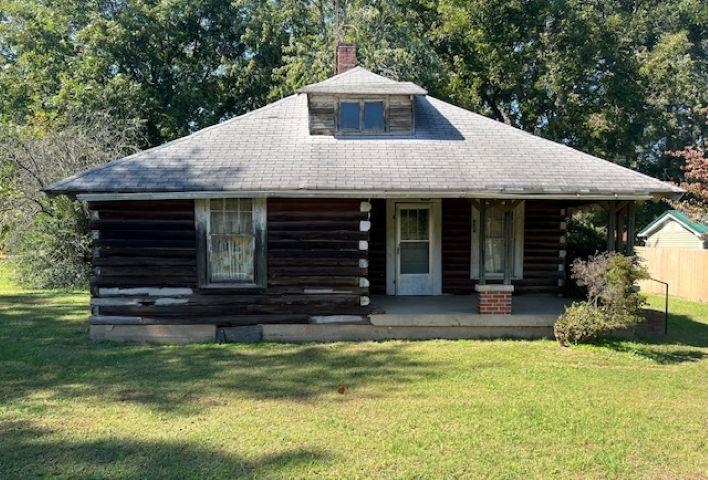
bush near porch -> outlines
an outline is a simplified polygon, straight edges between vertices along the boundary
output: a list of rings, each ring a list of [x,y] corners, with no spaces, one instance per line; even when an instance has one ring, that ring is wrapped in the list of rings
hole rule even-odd
[[[672,299],[668,339],[659,344],[613,340],[561,350],[554,341],[434,341],[292,345],[288,344],[151,346],[92,343],[87,337],[88,296],[83,292],[32,292],[7,284],[7,266],[0,261],[0,479],[37,477],[62,478],[514,478],[705,478],[708,467],[708,383],[708,311],[705,305]],[[650,304],[659,308],[663,300],[652,296]],[[344,395],[336,392],[339,385],[346,385]]]

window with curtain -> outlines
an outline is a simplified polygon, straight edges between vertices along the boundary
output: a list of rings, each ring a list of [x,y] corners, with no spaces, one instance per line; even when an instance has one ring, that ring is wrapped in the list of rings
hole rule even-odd
[[[503,274],[504,270],[503,260],[504,252],[504,213],[502,209],[497,207],[492,207],[487,209],[487,216],[485,228],[484,251],[485,249],[485,269],[486,273],[497,274]]]
[[[476,207],[472,207],[472,232],[470,278],[478,278],[479,268],[479,246],[481,241],[484,247],[485,271],[489,278],[502,278],[504,271],[504,210],[499,206],[488,206],[486,210],[485,239],[480,239],[479,230],[480,214]],[[516,278],[523,278],[523,248],[524,226],[524,204],[520,203],[512,212],[512,276]]]
[[[254,260],[255,238],[253,224],[252,199],[211,199],[210,204],[209,229],[207,241],[209,256],[209,281],[214,282],[253,282],[254,276]]]
[[[197,224],[201,241],[200,257],[203,262],[201,270],[201,284],[206,285],[255,285],[263,282],[262,266],[264,259],[264,251],[265,199],[235,198],[223,198],[197,201]]]

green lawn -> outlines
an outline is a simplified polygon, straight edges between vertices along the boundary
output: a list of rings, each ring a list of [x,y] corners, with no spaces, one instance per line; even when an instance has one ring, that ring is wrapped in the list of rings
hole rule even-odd
[[[376,478],[708,478],[708,306],[673,299],[669,339],[664,343],[609,342],[563,350],[553,341],[450,341],[355,343],[319,345],[236,345],[144,346],[92,343],[88,338],[86,293],[78,292],[30,292],[11,286],[6,280],[8,267],[0,262],[0,479],[49,478]],[[348,387],[343,396],[336,392],[339,383]]]

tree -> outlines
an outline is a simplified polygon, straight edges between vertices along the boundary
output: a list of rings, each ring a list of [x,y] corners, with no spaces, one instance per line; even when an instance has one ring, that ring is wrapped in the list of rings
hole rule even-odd
[[[637,168],[663,179],[672,178],[671,162],[663,151],[697,143],[704,137],[705,124],[697,120],[697,110],[708,103],[704,86],[708,77],[703,33],[706,11],[705,4],[694,0],[652,0],[641,2],[618,2],[573,0],[561,1],[544,0],[532,2],[520,0],[439,0],[438,9],[440,16],[430,34],[437,49],[451,73],[444,92],[455,103],[483,113],[504,122],[632,168]]]
[[[110,105],[115,116],[122,119],[140,119],[144,122],[146,146],[152,146],[261,106],[266,102],[271,85],[272,70],[280,64],[285,34],[272,22],[277,6],[267,0],[134,0],[123,2],[53,0],[49,3],[27,0],[6,0],[8,7],[0,26],[0,103],[7,121],[22,125],[26,118],[64,115],[67,109],[93,111]]]
[[[685,180],[678,185],[687,191],[687,196],[679,201],[672,202],[672,206],[695,218],[699,221],[708,221],[708,160],[703,149],[692,147],[686,147],[684,150],[671,152],[672,155],[683,159],[685,163],[682,167]]]
[[[635,290],[636,281],[648,278],[648,271],[639,263],[637,258],[611,252],[594,254],[586,260],[576,259],[572,265],[572,278],[587,289],[587,300],[583,302],[575,302],[565,310],[554,325],[554,334],[559,343],[563,346],[593,339],[606,334],[638,324],[643,318],[641,310],[646,301],[645,297]]]
[[[49,198],[41,191],[51,183],[89,168],[107,163],[138,150],[140,124],[115,122],[107,112],[99,112],[89,116],[73,117],[45,126],[6,127],[0,131],[0,232],[4,232],[3,245],[17,260],[20,281],[36,287],[64,287],[84,284],[87,279],[90,242],[86,234],[86,213],[82,204],[64,197]]]
[[[304,85],[325,79],[335,73],[335,56],[336,46],[339,41],[354,42],[358,48],[357,55],[358,63],[371,71],[399,80],[413,81],[435,91],[445,75],[445,69],[428,36],[430,25],[437,17],[436,11],[421,0],[339,0],[339,11],[335,11],[335,2],[319,0],[308,2],[292,0],[283,2],[281,20],[290,33],[288,45],[284,47],[283,66],[275,70],[275,83],[271,97],[280,97],[292,93]]]
[[[0,199],[0,211],[3,215],[0,219],[24,225],[38,212],[49,213],[50,199],[41,192],[49,184],[93,167],[101,165],[136,151],[140,140],[140,125],[135,122],[116,122],[108,112],[102,111],[89,116],[71,117],[55,124],[43,126],[7,127],[0,131],[0,160],[2,158],[4,194]]]

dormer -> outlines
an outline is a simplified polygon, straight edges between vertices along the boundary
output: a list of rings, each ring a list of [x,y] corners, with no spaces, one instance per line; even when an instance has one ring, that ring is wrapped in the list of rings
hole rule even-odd
[[[426,90],[410,82],[399,82],[375,74],[361,67],[356,67],[356,53],[355,46],[351,44],[339,44],[337,52],[338,74],[324,81],[304,87],[298,91],[307,95],[309,116],[310,135],[352,136],[411,135],[415,132],[414,114],[415,96],[428,94]]]

